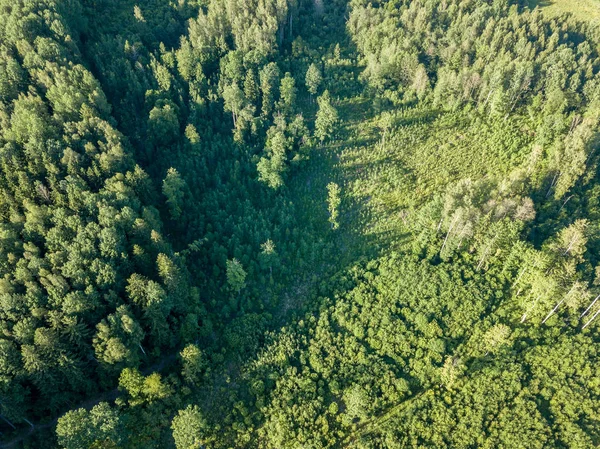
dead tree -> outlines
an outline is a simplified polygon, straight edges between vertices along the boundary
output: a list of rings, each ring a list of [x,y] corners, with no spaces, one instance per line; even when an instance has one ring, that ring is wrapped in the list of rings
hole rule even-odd
[[[559,307],[571,294],[575,288],[575,284],[574,284],[567,294],[560,300],[552,310],[545,318],[542,322],[541,324],[544,324],[555,312]]]

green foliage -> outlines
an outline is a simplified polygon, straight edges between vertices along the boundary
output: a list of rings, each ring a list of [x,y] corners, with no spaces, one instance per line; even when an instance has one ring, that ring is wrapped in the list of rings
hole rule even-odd
[[[186,185],[185,182],[175,168],[169,168],[166,176],[162,184],[162,191],[166,199],[172,219],[176,220],[181,216],[185,191],[184,189]]]
[[[285,114],[289,115],[293,112],[296,101],[297,89],[295,85],[295,80],[288,71],[281,80],[280,91],[280,99],[278,109]]]
[[[330,138],[333,133],[335,124],[338,120],[338,114],[335,108],[331,104],[330,92],[326,90],[317,100],[319,107],[315,122],[315,136],[323,143],[324,140]]]
[[[230,288],[237,293],[246,286],[245,282],[247,274],[239,260],[235,259],[227,260],[226,269],[227,281]]]
[[[328,193],[328,197],[327,199],[329,215],[329,220],[333,229],[338,229],[339,227],[338,216],[339,218],[339,209],[341,202],[339,185],[335,183],[329,183],[327,186]]]
[[[191,449],[200,447],[206,444],[208,441],[203,435],[207,426],[206,422],[197,406],[187,406],[187,408],[180,410],[173,420],[172,426],[173,436],[177,449]]]
[[[89,410],[81,409],[68,412],[58,420],[56,431],[60,446],[66,449],[90,449],[98,447],[107,448],[120,448],[125,439],[125,430],[120,420],[119,413],[106,403],[100,403]]]
[[[126,368],[121,373],[119,377],[119,388],[127,393],[129,405],[133,406],[152,403],[168,397],[172,392],[168,385],[162,381],[160,374],[154,373],[144,377],[138,370],[134,369]]]
[[[189,344],[181,351],[180,355],[182,362],[182,376],[185,381],[192,383],[197,383],[201,381],[203,375],[207,368],[207,362],[205,354],[194,344]]]
[[[599,443],[598,334],[600,260],[598,155],[600,45],[597,27],[556,13],[560,0],[532,12],[529,1],[491,0],[395,1],[197,0],[132,2],[63,0],[25,0],[0,4],[0,417],[2,445],[47,448],[252,448],[549,447],[590,448]],[[569,9],[592,19],[579,3]]]
[[[306,73],[305,78],[305,84],[308,90],[311,95],[316,95],[322,82],[322,75],[320,70],[316,64],[312,63],[309,67]]]

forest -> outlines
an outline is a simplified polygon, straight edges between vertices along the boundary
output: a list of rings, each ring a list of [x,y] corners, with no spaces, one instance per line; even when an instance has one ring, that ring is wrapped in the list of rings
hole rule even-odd
[[[599,1],[487,0],[0,0],[0,449],[422,449],[588,449],[600,446],[600,25]]]

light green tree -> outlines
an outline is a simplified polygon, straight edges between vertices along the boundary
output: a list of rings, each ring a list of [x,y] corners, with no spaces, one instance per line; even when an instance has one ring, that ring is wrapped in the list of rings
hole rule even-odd
[[[332,229],[338,229],[339,227],[338,216],[339,218],[339,208],[341,203],[340,192],[340,188],[338,184],[332,182],[327,185],[328,195],[328,200],[329,220],[332,226]]]
[[[181,217],[184,195],[184,189],[186,185],[184,181],[176,169],[172,168],[169,168],[166,176],[162,184],[162,191],[166,199],[172,219],[176,220]]]
[[[175,443],[177,449],[197,449],[202,447],[209,441],[204,435],[208,427],[205,419],[197,406],[188,405],[185,409],[179,411],[177,415],[173,419],[171,428],[173,432],[173,436]]]
[[[288,140],[282,130],[276,130],[268,140],[266,150],[265,148],[266,155],[259,160],[257,167],[260,181],[264,182],[273,189],[277,189],[283,186],[283,175],[286,169],[286,161],[287,159],[286,152],[288,145]]]
[[[308,90],[311,95],[316,95],[320,86],[322,82],[322,75],[320,70],[316,64],[312,63],[309,67],[306,73],[305,80],[305,84]]]
[[[108,403],[103,402],[93,407],[90,411],[82,408],[68,412],[58,420],[56,431],[59,445],[65,449],[89,449],[98,448],[115,449],[119,448],[124,441],[125,437],[125,430],[121,424],[118,412],[110,407]]]
[[[280,110],[286,114],[290,114],[293,112],[296,100],[297,89],[295,84],[295,80],[288,71],[281,80],[280,89],[280,98],[278,106]]]
[[[207,361],[201,349],[195,344],[188,344],[180,353],[182,364],[182,375],[185,380],[193,384],[198,382],[202,378],[207,366]]]
[[[274,242],[270,239],[261,244],[261,251],[259,255],[259,258],[262,264],[269,267],[270,274],[272,275],[272,270],[273,264],[277,258],[277,253],[276,248]]]
[[[238,293],[244,288],[246,284],[245,281],[247,274],[242,265],[236,258],[226,261],[226,273],[227,281],[232,290]]]
[[[319,107],[316,118],[315,125],[315,136],[319,139],[321,143],[332,135],[335,125],[338,120],[338,114],[336,109],[331,104],[331,100],[329,92],[327,90],[317,99]]]

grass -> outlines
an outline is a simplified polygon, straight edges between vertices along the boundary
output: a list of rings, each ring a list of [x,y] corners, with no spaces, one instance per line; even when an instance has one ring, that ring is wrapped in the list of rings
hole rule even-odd
[[[465,178],[479,179],[487,177],[504,178],[514,169],[527,163],[532,143],[525,119],[494,120],[465,114],[438,111],[430,109],[410,108],[392,113],[396,117],[394,126],[386,132],[385,139],[380,126],[381,116],[377,114],[356,124],[349,120],[344,123],[348,129],[348,137],[339,154],[339,162],[343,176],[343,187],[349,200],[348,206],[355,211],[348,222],[362,225],[361,233],[371,241],[382,243],[389,247],[396,247],[405,243],[410,211],[417,210],[436,196],[444,193],[449,185]],[[354,116],[342,112],[342,117]]]
[[[588,21],[594,23],[600,23],[600,0],[529,0],[529,7],[534,9],[537,5],[545,12],[552,15],[557,15],[563,13],[572,13],[574,17],[584,21]]]

